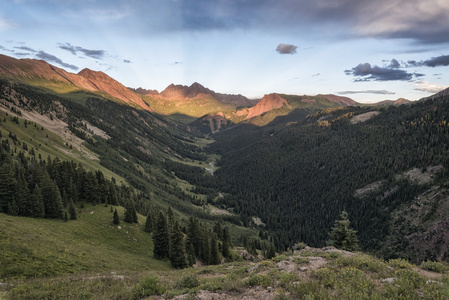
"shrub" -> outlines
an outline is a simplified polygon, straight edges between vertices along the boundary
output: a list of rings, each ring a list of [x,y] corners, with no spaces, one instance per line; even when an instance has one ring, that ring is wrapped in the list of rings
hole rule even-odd
[[[178,289],[186,289],[184,288],[190,289],[198,287],[200,284],[200,283],[196,275],[194,274],[190,275],[183,276],[177,283],[176,281],[175,288]]]
[[[135,287],[135,292],[134,294],[138,297],[144,297],[157,294],[158,295],[164,294],[163,293],[167,290],[162,286],[160,285],[158,276],[154,275],[155,276],[147,276],[143,277]]]
[[[337,276],[335,272],[335,271],[325,267],[325,268],[318,269],[314,274],[317,279],[326,287],[332,287],[334,284]]]
[[[308,264],[310,262],[309,259],[302,257],[297,257],[293,259],[293,263],[294,262],[299,265],[304,264]]]
[[[261,286],[265,288],[269,286],[271,283],[271,279],[267,275],[261,274],[257,274],[255,275],[251,275],[245,282],[247,286]]]
[[[449,268],[447,264],[445,264],[438,262],[428,261],[424,262],[424,261],[420,264],[420,268],[430,271],[441,273],[445,273]]]
[[[407,269],[411,269],[412,267],[412,265],[406,260],[399,258],[397,259],[392,259],[388,261],[388,265],[395,268]]]

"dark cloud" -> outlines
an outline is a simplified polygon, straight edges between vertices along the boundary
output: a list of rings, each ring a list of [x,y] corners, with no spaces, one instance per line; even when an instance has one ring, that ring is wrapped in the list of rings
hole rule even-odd
[[[75,71],[79,69],[77,66],[65,63],[59,58],[51,54],[47,53],[43,51],[39,51],[36,55],[37,57],[46,61],[50,63],[56,63],[64,67]]]
[[[360,64],[350,70],[345,70],[346,75],[352,75],[360,78],[354,81],[408,81],[413,79],[413,77],[420,77],[425,75],[417,73],[410,73],[406,71],[397,68],[385,67],[372,66],[368,63],[363,63],[365,64]]]
[[[394,92],[383,90],[358,90],[354,91],[342,91],[337,93],[343,95],[356,94],[375,94],[388,95],[397,94]]]
[[[103,59],[106,54],[106,50],[92,50],[83,48],[79,46],[75,46],[70,44],[71,43],[67,43],[63,44],[60,44],[58,48],[68,51],[74,55],[75,55],[79,52],[83,53],[86,56],[96,59]]]
[[[244,29],[253,28],[265,30],[285,30],[294,31],[305,28],[312,34],[318,33],[325,34],[331,32],[335,34],[398,39],[406,38],[423,43],[444,43],[449,42],[449,5],[444,1],[435,1],[430,5],[423,5],[421,0],[323,0],[319,1],[301,0],[278,0],[274,3],[270,0],[259,0],[255,1],[243,0],[184,0],[170,2],[168,11],[172,13],[178,9],[178,18],[168,18],[161,16],[167,25],[180,30],[215,30]]]
[[[429,67],[449,66],[449,55],[441,55],[443,56],[433,57],[430,59],[421,61],[411,60],[407,61],[407,66],[414,67],[424,67],[422,66]]]
[[[132,63],[130,60],[124,59],[123,62],[126,63]]]
[[[175,61],[174,64],[176,65],[183,64],[183,62]]]
[[[428,60],[422,62],[422,65],[430,67],[445,66],[449,66],[449,55],[444,55],[442,56],[434,57]]]
[[[16,49],[23,50],[35,53],[38,52],[38,51],[29,47],[24,46],[20,46],[20,47],[15,46],[14,48]]]
[[[388,67],[391,68],[397,68],[401,67],[401,66],[397,60],[396,59],[392,59]]]
[[[281,54],[295,54],[296,52],[297,46],[290,44],[284,44],[282,43],[277,46],[276,51]]]

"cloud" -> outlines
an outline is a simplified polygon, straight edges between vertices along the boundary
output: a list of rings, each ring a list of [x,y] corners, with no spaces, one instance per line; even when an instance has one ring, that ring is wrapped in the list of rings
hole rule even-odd
[[[16,49],[23,50],[35,53],[35,52],[39,52],[38,51],[29,47],[24,46],[20,46],[20,47],[15,46],[14,48]]]
[[[68,51],[74,55],[75,55],[79,52],[83,53],[86,56],[96,59],[103,59],[106,54],[106,50],[92,50],[83,48],[79,46],[75,46],[70,44],[71,43],[66,43],[64,44],[59,44],[59,48]]]
[[[396,59],[392,59],[389,66],[387,67],[392,68],[399,68],[401,66],[397,60]]]
[[[182,65],[182,61],[176,61],[172,64],[178,65]]]
[[[352,91],[342,91],[337,93],[342,95],[357,94],[375,94],[388,95],[392,95],[397,93],[389,91],[383,90],[354,90]]]
[[[350,70],[345,70],[346,75],[351,75],[361,78],[354,81],[407,81],[414,79],[412,77],[421,77],[425,75],[418,73],[410,73],[406,71],[397,68],[372,66],[368,63],[363,63],[365,64],[360,64]]]
[[[447,88],[447,86],[443,86],[436,84],[424,81],[419,81],[415,83],[415,90],[423,91],[431,93],[436,93],[441,91]]]
[[[283,54],[295,54],[296,52],[297,46],[290,44],[285,44],[281,43],[277,46],[276,50],[278,53]]]
[[[126,59],[124,59],[123,62],[126,63],[132,63],[130,60]]]
[[[430,67],[445,66],[449,66],[449,55],[444,55],[442,56],[434,57],[428,60],[421,62],[421,66],[422,65]]]
[[[36,55],[37,57],[46,61],[50,63],[56,63],[64,67],[75,71],[79,69],[77,66],[65,63],[59,58],[51,54],[47,53],[43,51],[39,51]]]

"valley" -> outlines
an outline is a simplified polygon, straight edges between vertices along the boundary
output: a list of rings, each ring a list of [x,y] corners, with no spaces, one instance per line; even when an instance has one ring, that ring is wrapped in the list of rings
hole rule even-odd
[[[0,298],[15,299],[51,298],[136,299],[156,295],[167,298],[188,297],[205,294],[205,299],[261,298],[304,297],[311,295],[349,297],[349,291],[358,297],[370,298],[374,291],[386,299],[400,295],[408,288],[410,297],[420,295],[426,299],[448,295],[449,236],[446,231],[448,222],[449,146],[449,101],[447,90],[418,101],[408,102],[403,99],[368,105],[359,103],[349,98],[326,94],[298,96],[271,92],[256,102],[241,95],[220,94],[197,83],[187,86],[172,84],[162,91],[128,88],[104,73],[85,69],[74,75],[40,60],[16,59],[0,54],[0,247],[1,253]],[[357,234],[360,252],[355,253],[327,247],[330,232],[342,211],[346,211]],[[72,295],[64,285],[65,281],[73,283],[76,292]],[[166,252],[157,250],[161,245],[160,234],[167,245]],[[363,288],[355,283],[355,278],[363,278]]]

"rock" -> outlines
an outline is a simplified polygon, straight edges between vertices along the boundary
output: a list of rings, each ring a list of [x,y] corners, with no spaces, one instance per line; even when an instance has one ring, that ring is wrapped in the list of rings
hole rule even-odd
[[[394,283],[395,279],[396,278],[385,278],[387,279],[383,279],[382,282],[385,283],[390,283],[390,284]]]
[[[431,280],[427,280],[426,283],[426,284],[430,284],[434,283],[439,285],[443,285],[444,284],[438,281]]]
[[[306,267],[301,267],[298,269],[302,272],[305,272],[309,269]]]

